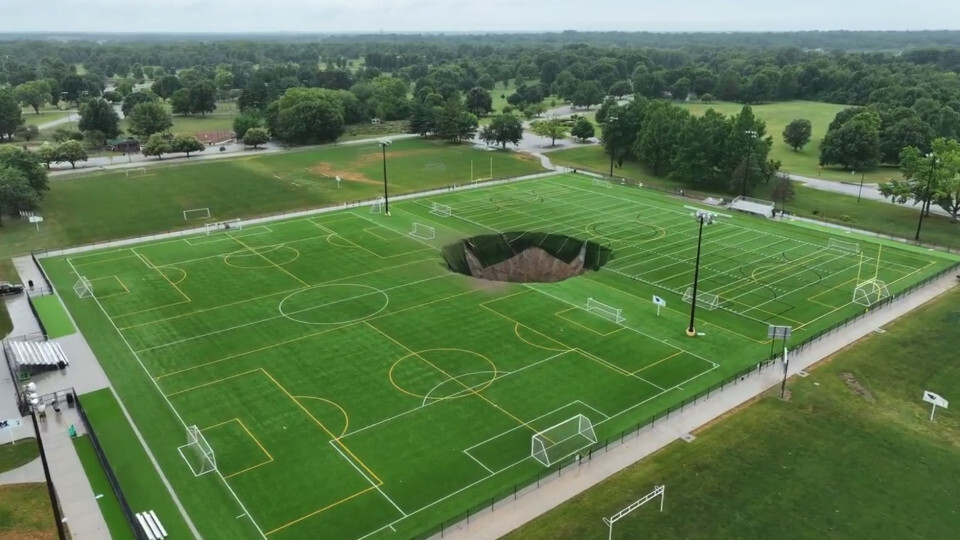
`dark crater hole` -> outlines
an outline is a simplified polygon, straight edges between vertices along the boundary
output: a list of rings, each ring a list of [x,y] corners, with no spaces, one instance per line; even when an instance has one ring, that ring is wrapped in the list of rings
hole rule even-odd
[[[442,250],[442,255],[451,271],[485,280],[511,282],[558,282],[591,271],[600,270],[613,256],[613,251],[607,246],[565,235],[541,232],[508,232],[504,233],[473,236],[445,246]]]

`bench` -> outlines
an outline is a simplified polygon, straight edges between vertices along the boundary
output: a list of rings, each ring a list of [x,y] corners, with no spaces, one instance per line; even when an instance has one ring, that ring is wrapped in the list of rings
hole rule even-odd
[[[148,511],[135,514],[141,527],[147,536],[149,540],[163,540],[168,536],[166,531],[160,522],[153,510]]]

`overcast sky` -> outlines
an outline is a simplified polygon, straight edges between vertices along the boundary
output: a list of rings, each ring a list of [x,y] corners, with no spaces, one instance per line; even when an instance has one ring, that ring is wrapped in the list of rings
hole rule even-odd
[[[920,3],[897,0],[513,0],[0,0],[0,32],[42,31],[127,32],[325,32],[550,31],[566,30],[687,31],[885,30],[960,29],[960,0],[924,0]]]

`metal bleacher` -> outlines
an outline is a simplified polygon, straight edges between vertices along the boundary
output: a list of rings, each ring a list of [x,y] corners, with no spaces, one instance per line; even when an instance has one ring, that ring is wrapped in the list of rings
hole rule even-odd
[[[772,217],[775,206],[775,202],[746,197],[738,196],[726,207],[729,209],[737,210],[758,215],[769,218]]]
[[[8,346],[18,370],[23,372],[34,373],[64,369],[70,364],[67,358],[59,344],[47,341],[9,341]]]

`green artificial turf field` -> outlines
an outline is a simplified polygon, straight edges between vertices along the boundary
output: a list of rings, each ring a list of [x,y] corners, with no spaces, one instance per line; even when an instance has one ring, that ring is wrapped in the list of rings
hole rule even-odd
[[[30,298],[43,323],[48,339],[52,339],[72,334],[76,331],[73,324],[65,310],[57,295],[48,295]]]
[[[210,537],[329,538],[407,538],[433,532],[438,524],[530,480],[548,468],[530,455],[534,434],[580,415],[589,419],[600,443],[768,356],[767,324],[790,324],[798,341],[865,309],[851,302],[856,281],[877,277],[894,293],[955,264],[955,258],[933,252],[737,215],[704,230],[700,291],[718,295],[717,306],[698,309],[698,339],[685,337],[689,308],[681,299],[692,280],[697,224],[682,202],[644,190],[564,175],[393,203],[391,218],[359,208],[288,221],[246,225],[221,232],[41,260],[59,290],[70,291],[80,275],[91,281],[94,297],[63,296],[200,533]],[[560,233],[596,242],[614,251],[604,269],[558,283],[512,284],[479,281],[449,271],[437,249],[468,236],[519,231]],[[544,436],[549,463],[564,463],[589,446],[591,437],[561,428]],[[215,455],[216,471],[188,440],[187,426],[196,426]],[[659,317],[650,300],[655,293],[668,302]],[[434,203],[451,206],[450,217],[436,214]],[[598,301],[620,312],[585,308]]]

